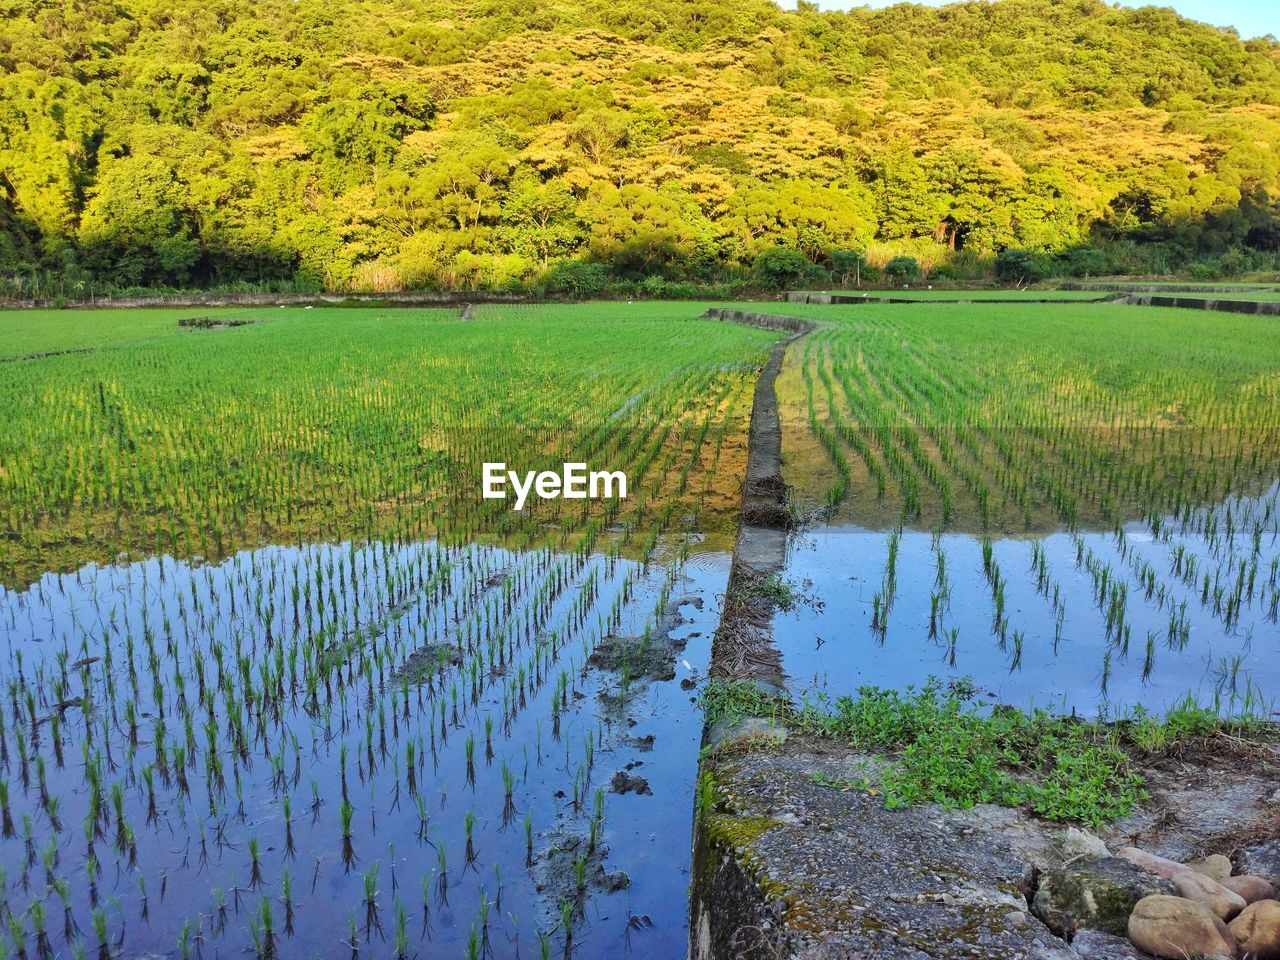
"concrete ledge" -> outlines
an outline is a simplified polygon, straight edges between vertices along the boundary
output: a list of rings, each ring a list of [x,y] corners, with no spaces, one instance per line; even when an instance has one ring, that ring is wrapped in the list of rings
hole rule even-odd
[[[1148,294],[1132,294],[1113,301],[1130,305],[1207,310],[1256,315],[1280,316],[1280,301],[1261,301],[1216,299],[1175,296],[1160,296]]]

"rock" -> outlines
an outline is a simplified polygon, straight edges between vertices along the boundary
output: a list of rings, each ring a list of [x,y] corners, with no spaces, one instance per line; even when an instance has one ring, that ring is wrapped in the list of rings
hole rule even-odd
[[[1145,960],[1145,955],[1138,950],[1129,939],[1094,930],[1081,930],[1071,942],[1072,947],[1082,960]]]
[[[1255,875],[1246,874],[1226,878],[1221,882],[1223,886],[1240,896],[1248,904],[1264,900],[1274,900],[1277,896],[1277,891],[1273,884],[1262,878]]]
[[[1069,940],[1079,930],[1095,929],[1119,936],[1126,935],[1129,916],[1137,902],[1145,897],[1157,894],[1172,895],[1175,891],[1173,883],[1125,860],[1108,857],[1072,863],[1060,868],[1045,870],[1033,900],[1033,912],[1055,933]]]
[[[1064,857],[1069,858],[1077,857],[1100,858],[1109,858],[1111,854],[1105,843],[1095,835],[1087,831],[1072,827],[1064,833],[1062,847]]]
[[[1247,905],[1243,898],[1205,875],[1188,870],[1175,875],[1172,879],[1178,895],[1206,907],[1220,919],[1226,921],[1240,913]]]
[[[1240,873],[1260,876],[1275,882],[1280,881],[1280,840],[1274,840],[1244,848],[1239,855]]]
[[[1230,932],[1237,939],[1242,954],[1252,960],[1280,960],[1280,902],[1273,900],[1263,900],[1250,905],[1228,925]]]
[[[1178,874],[1186,871],[1187,867],[1181,863],[1163,858],[1134,847],[1124,847],[1116,851],[1115,856],[1128,861],[1144,869],[1163,877],[1171,879]]]
[[[635,793],[641,795],[652,795],[652,791],[646,779],[630,775],[624,771],[617,771],[611,781],[611,792],[619,794]]]
[[[1237,950],[1236,942],[1226,925],[1205,907],[1180,897],[1157,895],[1142,899],[1136,906],[1128,922],[1128,936],[1141,949],[1166,960],[1185,960],[1189,957],[1221,955],[1235,958]]]
[[[1219,882],[1232,875],[1233,866],[1229,858],[1220,854],[1215,854],[1198,861],[1188,862],[1185,866],[1189,869]]]

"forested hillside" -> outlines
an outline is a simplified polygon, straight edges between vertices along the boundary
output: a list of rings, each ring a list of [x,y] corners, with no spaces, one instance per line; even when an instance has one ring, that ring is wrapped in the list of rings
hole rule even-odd
[[[602,276],[711,282],[746,277],[754,266],[790,270],[778,246],[839,272],[907,253],[938,276],[978,273],[1009,247],[1054,256],[1062,269],[1078,273],[1190,270],[1225,275],[1275,263],[1280,162],[1280,45],[1191,23],[1164,9],[1114,9],[1096,0],[1019,0],[837,13],[783,11],[767,0],[395,0],[0,0],[0,272],[12,289],[52,275],[69,284],[194,285],[291,281],[339,288],[478,287],[538,284],[589,286]]]

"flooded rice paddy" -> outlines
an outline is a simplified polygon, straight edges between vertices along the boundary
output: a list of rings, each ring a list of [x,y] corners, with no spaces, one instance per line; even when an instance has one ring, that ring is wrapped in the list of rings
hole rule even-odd
[[[613,304],[479,309],[468,322],[442,311],[274,311],[242,326],[180,329],[178,311],[131,313],[116,337],[50,316],[1,330],[0,523],[0,955],[24,957],[550,957],[681,956],[686,950],[691,817],[701,722],[695,699],[720,610],[741,494],[752,381],[776,334],[695,320],[701,305]],[[794,694],[811,700],[856,694],[858,688],[970,677],[991,701],[1092,714],[1162,709],[1188,695],[1228,712],[1270,712],[1280,654],[1280,349],[1259,320],[1081,304],[811,307],[777,304],[820,325],[792,347],[778,385],[786,474],[799,520],[782,577],[798,594],[773,627]],[[537,470],[589,456],[591,466],[626,470],[632,491],[626,501],[540,503],[519,513],[479,499],[479,462],[495,459]]]
[[[419,544],[346,544],[250,550],[202,567],[164,557],[45,576],[27,589],[0,592],[0,645],[9,659],[3,709],[3,883],[10,942],[30,955],[294,956],[618,956],[632,944],[645,955],[678,956],[685,948],[689,833],[700,724],[687,687],[704,668],[729,565],[722,555],[685,565],[680,549],[644,566],[610,551],[572,554]]]
[[[1280,685],[1280,357],[1272,320],[1091,304],[805,307],[782,303],[778,310],[824,318],[824,326],[793,348],[779,383],[784,429],[784,467],[804,529],[792,539],[784,577],[801,595],[792,610],[778,613],[774,631],[794,693],[811,698],[853,696],[861,686],[922,686],[930,676],[970,680],[993,701],[1092,716],[1163,710],[1190,697],[1225,714],[1272,715]]]
[[[15,315],[0,330],[0,731],[0,957],[493,958],[679,956],[686,950],[692,796],[701,728],[693,687],[706,668],[737,518],[754,372],[774,335],[694,318],[687,306],[604,305],[476,308],[468,321],[447,310],[229,310],[193,327],[179,310]],[[628,474],[628,498],[512,504],[482,499],[481,463],[502,460],[521,472],[581,461]]]
[[[775,619],[775,636],[796,693],[812,699],[855,695],[860,686],[921,687],[932,675],[953,681],[972,677],[985,695],[1004,704],[1084,715],[1123,715],[1141,707],[1157,714],[1190,696],[1201,704],[1218,704],[1224,712],[1272,710],[1280,679],[1277,614],[1280,603],[1280,544],[1277,540],[1280,483],[1263,495],[1219,505],[1218,514],[1230,514],[1239,533],[1216,541],[1202,534],[1208,511],[1198,511],[1184,524],[1167,519],[1158,530],[1132,521],[1113,533],[1060,531],[1037,537],[986,539],[970,534],[821,525],[793,538],[784,575],[807,599]]]

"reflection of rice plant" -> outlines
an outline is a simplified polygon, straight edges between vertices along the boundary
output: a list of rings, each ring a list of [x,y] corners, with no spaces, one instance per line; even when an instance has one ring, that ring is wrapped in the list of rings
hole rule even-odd
[[[377,900],[379,892],[378,883],[379,862],[375,861],[363,875],[364,902],[365,908],[365,926],[366,936],[371,929],[381,930]]]
[[[504,760],[501,771],[504,793],[504,802],[502,816],[502,821],[504,828],[509,825],[516,815],[516,811],[513,798],[513,794],[515,782],[515,774]]]
[[[588,852],[593,854],[596,850],[602,831],[604,816],[604,802],[605,798],[603,788],[597,788],[594,794],[594,807],[589,827]]]
[[[437,864],[436,897],[438,904],[443,905],[448,905],[448,888],[447,857],[445,843],[440,843],[437,847]]]
[[[259,840],[252,836],[247,839],[247,848],[250,858],[250,870],[249,889],[257,889],[263,882]]]
[[[356,860],[352,839],[352,820],[355,808],[344,798],[341,802],[339,810],[341,823],[342,845],[342,857],[344,865],[348,870]]]
[[[476,818],[473,812],[467,811],[463,819],[465,838],[465,854],[464,871],[468,868],[476,870],[477,855],[473,835]]]

